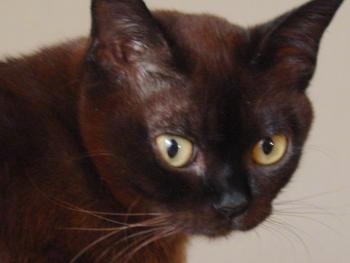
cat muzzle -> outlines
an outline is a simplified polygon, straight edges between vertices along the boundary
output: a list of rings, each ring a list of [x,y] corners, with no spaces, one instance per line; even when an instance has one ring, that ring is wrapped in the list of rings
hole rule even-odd
[[[229,194],[224,194],[223,198],[218,203],[214,204],[214,207],[217,212],[221,215],[231,220],[235,217],[240,215],[245,212],[248,208],[249,203],[247,197],[242,193],[238,192],[234,192]]]

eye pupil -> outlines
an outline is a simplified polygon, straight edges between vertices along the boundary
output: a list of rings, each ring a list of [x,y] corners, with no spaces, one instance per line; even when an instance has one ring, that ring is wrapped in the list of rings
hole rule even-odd
[[[255,163],[261,166],[268,166],[276,164],[284,157],[287,152],[288,146],[288,139],[285,135],[281,134],[277,134],[271,137],[266,137],[255,144],[254,148],[252,150],[252,158]]]
[[[263,140],[262,147],[263,152],[267,155],[271,154],[271,152],[272,152],[275,145],[272,139],[270,138],[266,138]]]
[[[163,164],[167,164],[171,167],[177,168],[181,168],[186,166],[190,163],[192,159],[193,149],[193,145],[190,140],[184,137],[180,136],[164,134],[156,137],[156,149],[158,153],[157,157],[160,157]]]
[[[168,140],[167,139],[166,143],[168,147],[167,148],[167,153],[170,158],[173,158],[178,154],[180,147],[177,142],[176,140],[172,139]]]

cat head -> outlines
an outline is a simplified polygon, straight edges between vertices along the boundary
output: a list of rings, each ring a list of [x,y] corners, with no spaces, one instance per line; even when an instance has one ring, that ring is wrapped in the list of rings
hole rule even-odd
[[[150,12],[141,0],[94,0],[92,4],[92,28],[89,48],[83,70],[82,91],[80,103],[80,122],[82,135],[87,149],[105,186],[113,195],[116,201],[128,207],[138,202],[145,211],[158,212],[170,214],[172,223],[185,232],[213,236],[226,234],[235,229],[248,230],[259,224],[271,213],[272,201],[289,180],[297,167],[312,120],[312,109],[305,92],[315,70],[317,54],[321,37],[342,1],[330,0],[319,0],[311,1],[302,6],[267,23],[246,29],[231,24],[223,19],[207,15],[188,15],[175,12]]]

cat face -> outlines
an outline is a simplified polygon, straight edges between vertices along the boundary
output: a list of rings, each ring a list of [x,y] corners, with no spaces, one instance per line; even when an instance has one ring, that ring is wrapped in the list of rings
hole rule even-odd
[[[171,223],[183,232],[213,236],[224,235],[233,230],[248,230],[262,222],[271,212],[271,203],[281,189],[288,181],[297,167],[312,120],[312,110],[304,91],[314,71],[319,40],[341,1],[313,1],[269,23],[249,29],[243,29],[213,16],[186,15],[174,12],[159,12],[152,15],[141,1],[96,1],[92,5],[93,23],[90,48],[87,54],[84,68],[80,106],[80,124],[85,144],[107,189],[112,192],[117,202],[127,207],[137,203],[142,210],[169,214]],[[315,20],[305,21],[311,15],[315,15]]]

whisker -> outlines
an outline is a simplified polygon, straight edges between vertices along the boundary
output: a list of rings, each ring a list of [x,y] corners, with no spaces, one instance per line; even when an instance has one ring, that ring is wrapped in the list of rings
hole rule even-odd
[[[276,211],[276,214],[279,215],[300,219],[302,219],[310,221],[314,223],[316,223],[324,227],[332,232],[337,234],[338,235],[343,235],[339,232],[334,228],[317,219],[305,216],[305,215],[298,213],[300,214],[296,214],[293,212],[289,213],[285,212],[282,212]]]
[[[128,223],[115,220],[116,219],[111,219],[104,216],[103,215],[119,216],[128,217],[145,217],[149,216],[154,218],[156,219],[160,216],[167,215],[163,213],[134,213],[136,214],[130,213],[107,213],[95,211],[88,210],[77,207],[74,207],[73,205],[69,205],[71,206],[65,208],[76,212],[78,212],[88,214],[100,219],[104,220],[104,221],[113,223],[124,226],[130,225]]]
[[[111,219],[107,217],[103,216],[99,214],[94,213],[94,211],[86,210],[78,207],[74,208],[75,207],[71,205],[71,207],[68,206],[64,207],[68,210],[85,214],[90,215],[94,217],[102,220],[106,222],[112,223],[123,226],[127,226],[130,225],[124,222],[118,221],[114,219]]]
[[[111,229],[113,231],[97,239],[81,250],[69,263],[73,263],[88,251],[100,243],[106,240],[112,236],[115,235],[120,232],[126,230],[133,228],[146,227],[150,227],[154,225],[159,225],[159,223],[164,222],[164,218],[152,218],[154,219],[147,220],[141,223],[137,223],[128,225],[125,225],[127,226]],[[70,230],[81,230],[86,231],[84,230],[91,231],[106,231],[107,228],[104,229],[100,228],[101,229],[95,228],[67,228]]]
[[[89,228],[71,227],[64,227],[56,228],[60,230],[78,231],[82,231],[99,232],[107,232],[119,230],[123,230],[129,227],[127,225],[126,227],[122,227],[120,228],[116,227],[112,228]]]
[[[136,243],[134,242],[128,246],[126,250],[122,250],[122,253],[118,253],[118,257],[124,257],[129,261],[134,254],[149,244],[165,237],[176,233],[176,231],[170,229],[166,224],[166,220],[170,216],[164,213],[136,213],[130,212],[132,207],[129,207],[128,211],[124,213],[120,213],[97,211],[89,210],[49,195],[42,190],[40,186],[35,183],[32,179],[28,177],[31,184],[36,190],[39,193],[46,199],[58,206],[65,209],[84,214],[89,215],[107,222],[117,224],[119,227],[106,227],[102,228],[92,227],[65,227],[57,228],[62,230],[77,231],[102,232],[107,232],[80,250],[69,262],[74,263],[90,250],[92,249],[101,243],[125,231],[137,228],[148,228],[152,227],[152,229],[145,230],[125,237],[113,244],[105,251],[101,255],[101,260],[114,247],[121,242],[125,242],[131,238],[137,238]],[[95,153],[70,160],[72,161],[94,156],[103,156],[114,157],[113,155],[106,153]],[[152,218],[139,223],[135,223],[131,224],[127,223],[129,217],[136,219],[144,217],[152,217]],[[116,216],[124,217],[125,222],[121,222],[108,217],[109,216]],[[131,254],[126,252],[131,249]]]
[[[129,262],[136,253],[148,245],[159,240],[169,236],[172,235],[176,234],[177,232],[175,228],[169,228],[171,229],[166,229],[166,230],[160,233],[152,238],[147,239],[135,248],[129,253],[124,256],[122,262],[126,263]],[[112,262],[117,259],[117,257],[112,259]]]
[[[127,229],[146,227],[158,226],[159,224],[164,222],[164,218],[156,218],[150,219],[140,223],[130,224],[122,227],[116,228],[66,228],[66,230],[85,231],[113,231],[97,239],[88,245],[79,252],[69,263],[73,263],[88,251],[100,243],[122,231],[129,230]]]
[[[69,263],[73,263],[75,262],[88,251],[95,246],[120,232],[121,230],[117,229],[119,230],[113,231],[97,239],[82,249],[73,259],[69,261]]]
[[[156,227],[158,228],[154,228],[146,230],[145,230],[135,233],[131,235],[127,235],[123,238],[114,243],[110,246],[104,250],[98,258],[96,258],[96,262],[98,262],[104,258],[108,253],[120,244],[130,239],[132,239],[140,236],[144,236],[155,232],[165,228],[166,227]]]
[[[274,235],[274,236],[279,237],[279,246],[281,246],[281,241],[287,241],[282,243],[282,244],[286,244],[289,248],[288,247],[288,251],[291,251],[290,256],[291,257],[293,257],[294,258],[290,261],[293,262],[299,262],[297,258],[297,251],[298,251],[297,247],[295,243],[295,239],[291,238],[289,232],[282,231],[280,226],[275,224],[269,221],[271,220],[269,218],[263,225],[262,223],[262,228],[267,231]]]
[[[274,211],[279,213],[294,214],[299,214],[303,215],[307,214],[312,215],[321,215],[328,216],[337,217],[337,214],[327,210],[327,209],[315,207],[311,205],[309,206],[305,206],[296,206],[290,207],[286,206],[283,208],[278,207],[274,209]]]
[[[163,214],[161,213],[119,213],[105,212],[89,210],[82,208],[79,207],[66,201],[58,199],[54,197],[51,197],[47,194],[35,183],[30,179],[32,178],[28,178],[33,187],[46,199],[58,206],[67,210],[71,210],[72,211],[86,214],[110,223],[112,223],[120,225],[128,225],[127,223],[118,221],[107,217],[105,216],[117,216],[138,217],[146,217],[144,216],[157,217]]]
[[[264,225],[266,230],[270,230],[270,232],[278,234],[281,238],[282,237],[289,242],[288,243],[294,252],[293,254],[295,259],[293,260],[296,262],[298,261],[296,257],[297,253],[297,248],[295,244],[295,240],[301,242],[303,248],[309,258],[309,251],[305,243],[301,237],[300,238],[298,234],[296,234],[294,230],[288,229],[285,225],[270,218],[266,222],[269,224]],[[295,238],[290,238],[287,234],[291,234],[293,235],[291,236]]]
[[[294,252],[296,252],[296,248],[292,239],[285,235],[286,234],[279,229],[275,227],[277,227],[272,221],[271,223],[271,218],[270,218],[266,220],[267,221],[263,223],[265,224],[262,224],[263,229],[270,231],[272,233],[278,234],[278,236],[279,236],[286,240],[291,247],[292,247]]]
[[[315,152],[320,153],[325,157],[329,159],[331,161],[335,161],[337,159],[335,155],[334,156],[334,152],[330,151],[330,149],[326,149],[323,147],[316,145],[315,145],[308,144],[304,146],[303,149],[304,152]]]
[[[255,235],[259,242],[260,244],[262,242],[262,238],[260,234],[257,229],[253,229],[253,231],[252,231]]]
[[[86,213],[85,212],[93,213],[97,215],[101,215],[118,216],[136,217],[140,217],[151,216],[156,217],[164,214],[162,213],[125,213],[103,212],[91,210],[89,210],[78,208],[81,210],[74,210],[74,211]]]
[[[313,261],[312,260],[311,252],[310,251],[306,243],[302,237],[297,232],[302,230],[290,224],[280,220],[280,221],[275,220],[277,219],[271,219],[274,224],[280,226],[289,233],[293,235],[296,239],[298,241],[299,241],[303,248],[303,249],[307,256],[309,262]],[[302,232],[307,235],[307,233],[303,231]]]
[[[296,233],[299,231],[308,236],[308,234],[300,228],[297,227],[287,222],[283,221],[279,218],[277,219],[276,217],[272,217],[271,219],[270,217],[270,223],[272,223],[276,225],[277,226],[285,227],[285,230],[292,230],[293,234],[296,234],[296,236],[298,240],[303,242],[302,238]]]
[[[116,260],[120,259],[120,262],[124,262],[123,256],[125,258],[129,250],[130,250],[138,246],[144,242],[144,241],[149,240],[153,235],[154,237],[155,233],[148,233],[150,234],[145,234],[145,235],[140,237],[136,239],[128,245],[112,258],[112,262],[114,262],[114,260]]]
[[[155,218],[149,219],[139,223],[135,223],[129,224],[125,223],[122,227],[118,227],[102,228],[104,227],[98,228],[93,228],[73,227],[63,227],[57,228],[62,230],[81,231],[101,232],[120,230],[125,230],[135,228],[149,227],[153,226],[162,225],[160,224],[164,222],[162,221],[167,218],[165,215],[164,218]]]
[[[274,204],[279,205],[297,203],[299,203],[303,201],[306,201],[329,195],[334,195],[339,193],[340,192],[348,189],[348,187],[344,188],[346,187],[336,190],[322,192],[309,195],[296,199],[285,200],[281,200],[274,202]]]
[[[35,183],[33,181],[29,176],[28,179],[31,184],[36,190],[39,193],[47,200],[58,206],[67,210],[69,210],[73,211],[87,214],[103,220],[107,222],[123,225],[125,223],[113,220],[102,215],[96,214],[95,211],[90,211],[79,207],[66,201],[58,199],[54,197],[52,197],[47,194]]]

